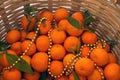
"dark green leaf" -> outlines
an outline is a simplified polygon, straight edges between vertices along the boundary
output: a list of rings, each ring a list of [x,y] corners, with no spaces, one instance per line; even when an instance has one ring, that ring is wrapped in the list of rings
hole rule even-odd
[[[78,21],[75,19],[71,17],[67,17],[68,22],[73,26],[76,28],[80,29],[81,28],[82,28]]]
[[[70,48],[69,47],[69,51],[73,53],[74,54],[76,54],[74,50]]]
[[[114,40],[107,40],[107,43],[113,45],[120,43]]]
[[[46,80],[48,76],[48,73],[46,72],[42,72],[40,78],[40,80]]]
[[[25,72],[29,73],[33,73],[33,72],[30,66],[25,60],[21,59],[17,64],[16,63],[14,67],[19,70]],[[15,55],[10,54],[6,54],[7,58],[8,61],[11,65],[15,63],[15,61],[17,61],[19,57]]]
[[[0,60],[2,56],[2,55],[1,53],[0,56]]]
[[[9,44],[5,42],[1,41],[0,42],[0,51],[4,51],[8,48]]]
[[[88,9],[87,12],[86,10],[83,14],[85,19],[85,25],[88,26],[93,22],[97,20],[94,18],[93,19],[93,15],[89,13]]]
[[[74,70],[72,73],[74,77],[74,80],[80,80],[78,76],[75,72]]]
[[[77,45],[77,51],[76,49],[78,55],[80,51],[80,44]]]
[[[26,33],[30,32],[29,31],[30,26],[31,22],[32,21],[28,20],[29,22],[27,26]]]

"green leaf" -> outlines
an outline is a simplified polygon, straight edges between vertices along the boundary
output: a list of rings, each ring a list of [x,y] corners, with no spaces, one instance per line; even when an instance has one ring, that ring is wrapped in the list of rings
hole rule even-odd
[[[2,56],[2,55],[1,53],[0,56],[0,60]]]
[[[9,44],[5,42],[1,41],[0,42],[0,51],[4,51],[8,48]]]
[[[77,51],[76,49],[77,53],[78,55],[80,51],[80,47],[81,47],[79,43],[77,46]]]
[[[70,49],[68,50],[74,54],[76,54],[74,50],[72,48],[68,48]]]
[[[120,43],[114,40],[107,40],[106,42],[109,44],[114,45]]]
[[[97,20],[94,18],[93,19],[93,15],[89,13],[88,9],[87,12],[86,10],[83,14],[85,19],[85,26],[88,26],[93,22]]]
[[[72,71],[72,73],[74,77],[75,80],[80,80],[80,79],[76,73],[74,72],[76,71]]]
[[[81,26],[77,20],[71,17],[67,17],[68,22],[73,26],[76,28],[80,29],[81,27]]]
[[[32,21],[28,20],[29,22],[27,26],[26,33],[30,32],[29,31],[30,26],[31,22]]]
[[[21,59],[22,60],[18,61],[17,65],[16,63],[14,67],[19,70],[25,72],[29,73],[33,73],[33,72],[30,66],[25,60]],[[10,54],[6,54],[7,58],[8,61],[11,65],[15,63],[15,61],[17,61],[19,57],[15,55]]]

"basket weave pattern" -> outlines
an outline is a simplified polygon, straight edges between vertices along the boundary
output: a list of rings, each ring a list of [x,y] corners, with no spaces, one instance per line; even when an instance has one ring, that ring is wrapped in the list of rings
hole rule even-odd
[[[110,4],[105,0],[0,0],[0,40],[3,41],[4,41],[5,35],[10,29],[20,29],[21,23],[20,24],[20,19],[23,15],[24,11],[24,8],[26,4],[30,3],[30,5],[35,7],[39,10],[38,11],[44,8],[48,8],[50,10],[54,12],[57,8],[62,7],[66,8],[71,11],[82,11],[89,10],[90,12],[91,13],[96,16],[99,21],[99,22],[94,23],[92,26],[95,30],[95,32],[99,37],[104,39],[107,40],[114,40],[120,43],[120,7],[116,5]],[[112,52],[117,56],[120,64],[120,48],[119,50],[120,44],[116,44],[112,49]]]

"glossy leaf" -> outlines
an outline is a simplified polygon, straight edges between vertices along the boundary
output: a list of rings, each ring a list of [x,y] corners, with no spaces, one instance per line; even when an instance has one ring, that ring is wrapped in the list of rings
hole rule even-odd
[[[74,77],[74,80],[80,80],[79,76],[75,73],[75,71],[72,72],[72,73]]]
[[[1,41],[0,42],[0,51],[4,51],[8,48],[9,44],[5,42]]]
[[[80,44],[77,45],[77,51],[76,49],[78,55],[80,51]]]
[[[33,72],[30,66],[25,60],[21,59],[22,60],[18,61],[17,65],[16,63],[14,67],[19,70],[25,72],[29,73],[33,73]],[[19,57],[15,55],[10,54],[6,54],[7,58],[8,61],[11,65],[15,63],[15,61],[17,61]]]
[[[70,49],[68,50],[74,54],[76,54],[74,50],[72,48],[68,48]]]
[[[107,44],[108,43],[112,45],[118,44],[118,42],[114,40],[107,40]]]
[[[77,20],[71,17],[67,17],[68,22],[74,27],[80,29],[81,27],[81,26]]]

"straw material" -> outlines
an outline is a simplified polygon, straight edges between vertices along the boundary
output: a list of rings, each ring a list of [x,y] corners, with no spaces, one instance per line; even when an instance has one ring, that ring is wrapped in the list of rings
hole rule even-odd
[[[11,29],[16,29],[14,28],[20,29],[21,23],[20,24],[20,19],[23,15],[25,5],[29,3],[30,3],[30,5],[35,7],[39,10],[38,11],[44,8],[48,8],[50,10],[54,12],[57,8],[62,7],[66,8],[71,11],[82,11],[89,10],[90,12],[91,13],[96,16],[96,18],[100,21],[95,23],[91,26],[95,29],[96,34],[101,38],[105,39],[106,40],[114,40],[120,43],[120,7],[119,5],[111,4],[105,0],[0,0],[0,40],[4,41],[5,36],[6,32],[10,30]],[[117,56],[119,59],[119,64],[120,62],[120,44],[117,44],[112,48],[112,52],[117,55]],[[118,3],[120,3],[119,0]]]

